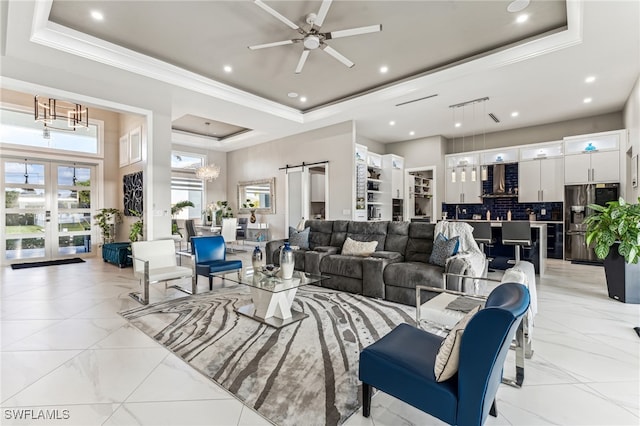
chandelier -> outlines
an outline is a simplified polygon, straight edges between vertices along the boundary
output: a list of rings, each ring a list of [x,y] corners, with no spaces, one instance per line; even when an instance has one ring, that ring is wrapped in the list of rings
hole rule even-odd
[[[196,176],[201,179],[209,182],[217,179],[220,174],[220,167],[214,164],[210,164],[197,168],[195,172]]]
[[[34,98],[34,115],[35,121],[44,123],[44,137],[48,139],[49,133],[48,129],[53,129],[63,131],[74,131],[78,128],[89,128],[88,117],[88,109],[80,104],[48,98],[40,97],[36,95]]]

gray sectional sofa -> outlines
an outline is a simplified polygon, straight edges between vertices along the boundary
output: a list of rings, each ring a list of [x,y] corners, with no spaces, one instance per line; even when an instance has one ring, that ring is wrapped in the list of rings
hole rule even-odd
[[[311,273],[325,275],[331,278],[322,282],[323,287],[350,292],[410,305],[415,305],[415,286],[419,284],[442,288],[445,268],[429,263],[434,241],[435,224],[420,222],[400,222],[378,221],[374,222],[309,220],[304,225],[310,228],[309,239],[309,248],[294,250],[295,269]],[[341,255],[341,250],[347,237],[357,241],[378,241],[376,251],[370,257]],[[274,240],[266,244],[266,263],[279,264],[279,251],[285,240]],[[467,274],[468,266],[466,262],[453,258],[447,265],[447,272],[463,275]],[[457,290],[468,289],[473,280],[448,277],[447,288]],[[435,293],[426,292],[420,296],[425,301],[433,297]]]

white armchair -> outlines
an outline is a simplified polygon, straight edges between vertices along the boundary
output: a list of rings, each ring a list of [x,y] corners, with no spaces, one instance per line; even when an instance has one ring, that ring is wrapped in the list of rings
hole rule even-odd
[[[174,240],[155,240],[153,241],[144,241],[134,242],[131,244],[134,276],[139,279],[141,290],[140,294],[135,292],[129,294],[132,298],[140,303],[145,305],[149,303],[149,284],[187,278],[192,278],[192,287],[191,291],[182,288],[176,285],[172,287],[189,294],[196,294],[196,280],[193,268],[178,266],[176,260],[176,254]]]

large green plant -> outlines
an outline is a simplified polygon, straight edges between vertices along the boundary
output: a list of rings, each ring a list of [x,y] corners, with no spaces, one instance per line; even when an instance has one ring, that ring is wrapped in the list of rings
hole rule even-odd
[[[131,242],[139,241],[138,240],[139,237],[143,237],[143,233],[144,225],[142,213],[135,210],[130,209],[129,211],[134,217],[135,215],[138,219],[131,224],[129,238]]]
[[[184,201],[180,201],[175,204],[171,208],[171,213],[172,217],[173,217],[185,208],[188,207],[196,207],[191,201],[185,200]],[[181,232],[179,231],[178,224],[174,221],[172,221],[172,234],[176,234],[182,236]]]
[[[587,207],[595,211],[584,220],[587,225],[587,246],[594,242],[594,249],[598,258],[604,259],[609,253],[610,247],[619,242],[618,250],[619,254],[624,257],[627,263],[634,264],[640,260],[640,196],[638,200],[639,204],[628,204],[622,197],[617,201],[612,201],[603,206],[592,204]]]
[[[98,210],[97,214],[92,217],[96,220],[96,224],[101,230],[103,241],[105,243],[110,243],[114,241],[115,237],[115,225],[122,222],[122,213],[119,209],[113,208],[105,208]]]

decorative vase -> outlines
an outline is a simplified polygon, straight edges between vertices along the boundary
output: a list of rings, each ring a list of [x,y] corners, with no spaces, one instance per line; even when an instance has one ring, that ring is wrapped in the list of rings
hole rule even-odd
[[[252,264],[254,271],[254,272],[259,270],[262,266],[263,254],[259,246],[255,246],[252,256]]]
[[[280,252],[280,266],[282,273],[282,279],[291,279],[293,275],[294,267],[294,256],[293,251],[290,246],[288,242],[285,242],[283,247]]]
[[[255,210],[251,210],[251,212],[250,219],[249,219],[251,223],[255,223],[256,221]]]

